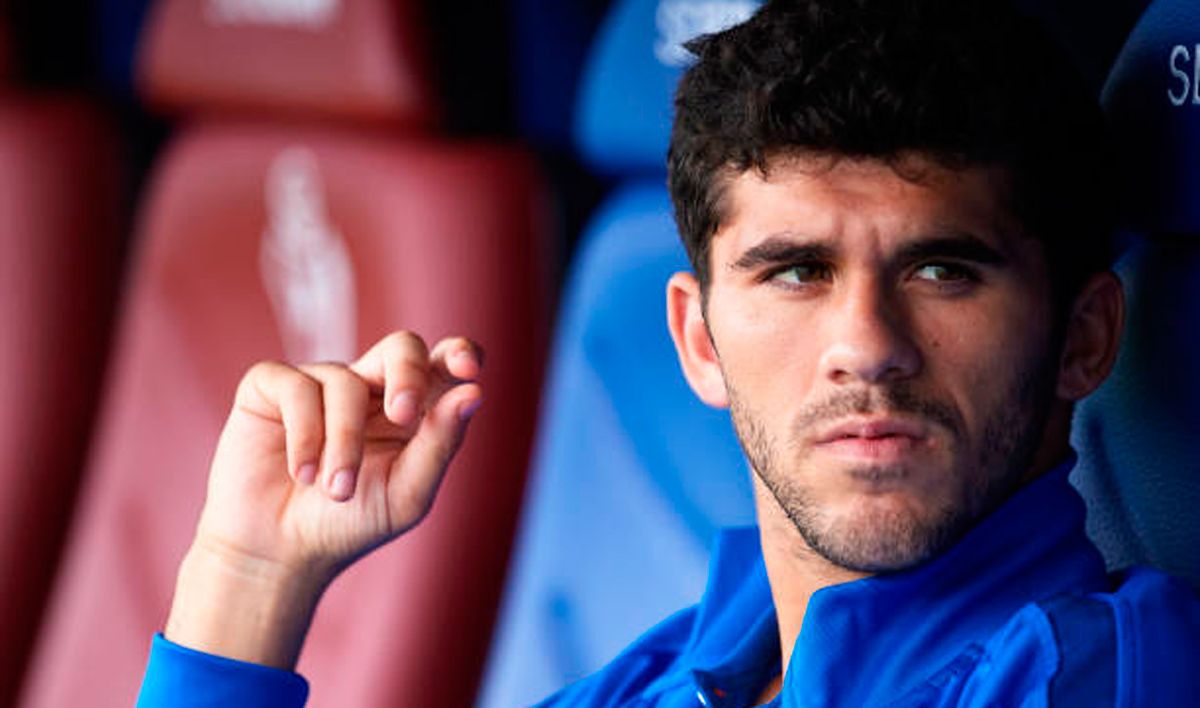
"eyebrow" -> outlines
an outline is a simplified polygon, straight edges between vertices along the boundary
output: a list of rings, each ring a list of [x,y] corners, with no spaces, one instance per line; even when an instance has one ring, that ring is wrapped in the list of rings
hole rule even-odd
[[[754,270],[766,266],[807,261],[832,260],[835,253],[834,249],[825,242],[797,240],[794,236],[781,234],[772,236],[746,250],[737,260],[729,265],[730,269],[740,271]]]
[[[901,248],[895,260],[906,263],[929,259],[944,258],[970,262],[982,265],[1000,266],[1008,263],[1009,259],[1005,254],[979,237],[965,232],[956,232],[918,240],[910,243]]]
[[[1002,252],[975,235],[965,232],[953,232],[919,239],[902,247],[897,254],[895,260],[902,263],[910,263],[922,260],[945,258],[985,265],[998,266],[1008,263],[1009,259]],[[837,252],[828,242],[820,240],[802,240],[789,233],[774,235],[746,250],[729,268],[736,271],[751,271],[766,266],[809,261],[833,261]]]

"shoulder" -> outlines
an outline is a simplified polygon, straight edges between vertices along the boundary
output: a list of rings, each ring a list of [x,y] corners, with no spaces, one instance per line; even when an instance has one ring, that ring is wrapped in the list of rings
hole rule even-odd
[[[983,705],[997,699],[1016,705],[1081,706],[1184,706],[1200,691],[1200,598],[1185,582],[1149,568],[1135,568],[1116,576],[1112,592],[1060,596],[1024,607],[984,645],[981,661],[966,686],[967,705]]]

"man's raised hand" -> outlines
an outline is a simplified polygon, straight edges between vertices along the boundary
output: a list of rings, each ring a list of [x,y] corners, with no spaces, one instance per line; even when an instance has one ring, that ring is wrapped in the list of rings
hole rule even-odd
[[[167,639],[212,653],[289,668],[294,665],[316,603],[327,584],[350,562],[415,525],[428,511],[445,469],[461,442],[468,422],[481,400],[479,347],[464,338],[442,340],[430,351],[418,335],[402,332],[388,335],[355,363],[292,366],[269,362],[254,365],[240,383],[232,411],[220,437],[209,478],[208,493],[194,543],[182,565],[166,633]]]

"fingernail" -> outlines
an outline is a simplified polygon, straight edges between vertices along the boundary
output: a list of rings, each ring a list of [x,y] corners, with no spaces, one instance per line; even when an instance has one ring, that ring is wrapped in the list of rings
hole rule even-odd
[[[451,354],[451,359],[457,362],[456,366],[470,366],[475,367],[477,371],[483,367],[482,352],[477,352],[471,349],[460,349]]]
[[[296,476],[299,482],[306,485],[311,485],[315,481],[317,473],[317,466],[312,463],[302,465],[297,471]]]
[[[406,423],[416,418],[418,414],[417,397],[412,391],[403,391],[393,397],[391,404],[393,418],[400,423]]]
[[[458,409],[458,416],[460,420],[464,422],[469,421],[479,408],[482,402],[482,398],[476,398],[460,405]]]
[[[355,478],[355,471],[351,469],[344,469],[337,472],[332,479],[330,491],[332,497],[336,500],[341,501],[348,500],[353,494]]]

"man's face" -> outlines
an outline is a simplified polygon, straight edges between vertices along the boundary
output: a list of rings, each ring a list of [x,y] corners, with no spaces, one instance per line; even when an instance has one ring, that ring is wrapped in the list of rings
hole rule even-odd
[[[726,194],[723,225],[711,243],[712,274],[705,316],[726,399],[739,436],[761,483],[791,520],[808,546],[841,567],[870,572],[905,568],[936,554],[1012,491],[1028,471],[1042,438],[1057,376],[1059,351],[1054,339],[1049,281],[1041,245],[1022,233],[1006,205],[1006,183],[1002,172],[983,168],[950,171],[915,158],[906,166],[921,170],[922,178],[912,182],[881,162],[791,158],[776,160],[766,178],[754,169],[733,178]]]

